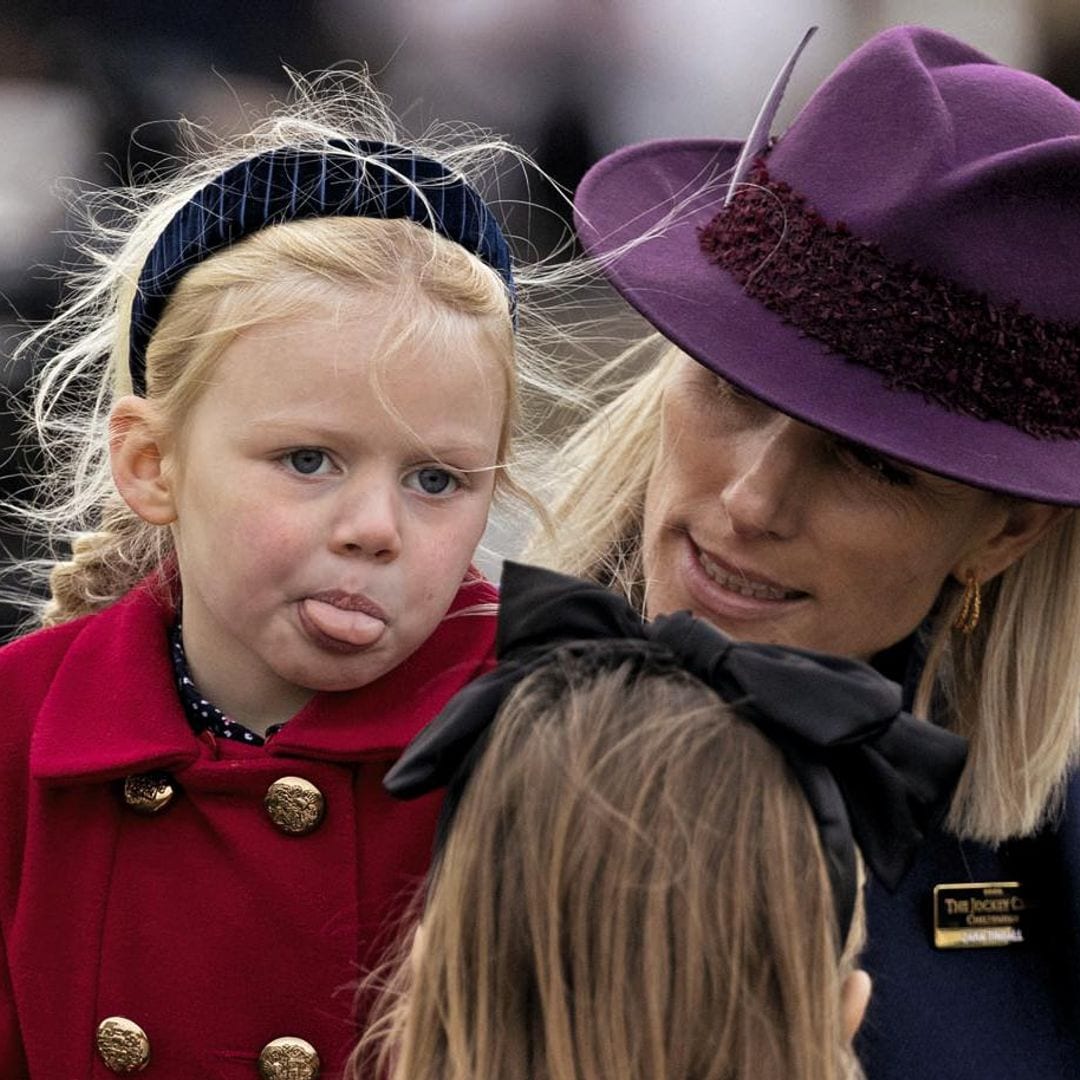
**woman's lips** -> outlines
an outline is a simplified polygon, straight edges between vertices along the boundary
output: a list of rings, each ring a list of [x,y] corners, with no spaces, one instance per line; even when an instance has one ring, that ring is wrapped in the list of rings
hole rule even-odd
[[[304,599],[299,606],[301,621],[308,632],[318,643],[330,648],[347,651],[372,645],[380,638],[386,629],[387,617],[379,606],[361,594],[332,590],[315,594]]]
[[[699,561],[706,574],[720,586],[748,598],[778,601],[797,599],[807,596],[806,592],[786,588],[772,580],[755,575],[726,563],[698,548],[697,554]]]
[[[698,612],[724,625],[727,621],[738,622],[772,618],[798,605],[810,596],[806,591],[790,588],[773,579],[737,566],[701,549],[687,536],[683,569],[683,580],[693,607]]]

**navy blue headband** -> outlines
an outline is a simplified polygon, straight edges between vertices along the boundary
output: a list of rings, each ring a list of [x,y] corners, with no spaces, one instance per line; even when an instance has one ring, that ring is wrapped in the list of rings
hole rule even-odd
[[[265,227],[310,218],[341,216],[412,220],[461,245],[499,273],[506,284],[512,318],[516,313],[516,294],[508,245],[490,210],[476,190],[441,163],[394,144],[360,140],[334,140],[329,149],[277,148],[236,164],[201,188],[181,207],[159,235],[142,268],[131,313],[129,364],[134,392],[145,394],[145,356],[148,342],[178,281],[187,271],[216,252]]]
[[[622,598],[604,588],[543,569],[506,561],[503,568],[496,648],[499,665],[461,690],[416,737],[384,779],[384,787],[397,798],[411,798],[447,786],[435,849],[438,856],[469,779],[485,747],[499,709],[518,683],[566,650],[598,660],[606,652],[619,661],[635,643],[643,656],[659,654],[711,687],[778,745],[804,792],[816,821],[832,889],[841,949],[847,939],[858,897],[857,843],[868,866],[889,889],[896,889],[920,841],[943,817],[966,760],[966,740],[902,712],[900,689],[863,663],[803,650],[733,641],[712,626],[684,611],[645,623]]]

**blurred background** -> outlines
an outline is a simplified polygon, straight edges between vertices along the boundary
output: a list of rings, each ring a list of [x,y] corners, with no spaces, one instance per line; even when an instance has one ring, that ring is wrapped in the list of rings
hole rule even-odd
[[[0,20],[0,393],[18,395],[29,372],[9,359],[21,327],[47,318],[60,289],[50,268],[74,256],[64,245],[67,221],[60,193],[68,177],[103,185],[129,179],[140,165],[174,150],[172,120],[183,115],[227,131],[287,88],[283,65],[305,72],[346,63],[366,62],[410,131],[421,131],[430,120],[462,120],[494,129],[525,148],[558,181],[571,189],[591,162],[616,146],[647,138],[688,135],[742,137],[779,65],[811,22],[822,27],[796,70],[776,130],[782,127],[822,78],[862,40],[890,25],[917,21],[949,31],[1007,63],[1039,72],[1080,98],[1080,4],[1072,0],[612,0],[147,0],[3,0]],[[28,461],[16,444],[11,409],[0,409],[0,496],[12,493]],[[564,233],[556,215],[536,214],[509,226],[542,253],[554,247]],[[10,529],[0,532],[0,558],[22,555],[22,537]],[[557,205],[550,192],[533,187],[531,198]],[[12,615],[0,605],[0,636]]]

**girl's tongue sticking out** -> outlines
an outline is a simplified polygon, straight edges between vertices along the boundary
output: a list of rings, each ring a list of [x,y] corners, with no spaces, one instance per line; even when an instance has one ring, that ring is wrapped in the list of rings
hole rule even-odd
[[[355,646],[366,646],[374,644],[382,635],[387,626],[385,620],[374,613],[373,605],[348,605],[344,602],[310,597],[301,602],[302,619],[319,636]]]

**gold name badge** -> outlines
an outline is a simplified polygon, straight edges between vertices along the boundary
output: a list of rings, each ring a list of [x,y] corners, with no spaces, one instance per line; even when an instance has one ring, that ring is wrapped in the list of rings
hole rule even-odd
[[[1025,942],[1026,921],[1032,908],[1019,882],[984,882],[935,885],[933,892],[934,916],[934,946],[939,949],[960,949],[1011,946]]]

